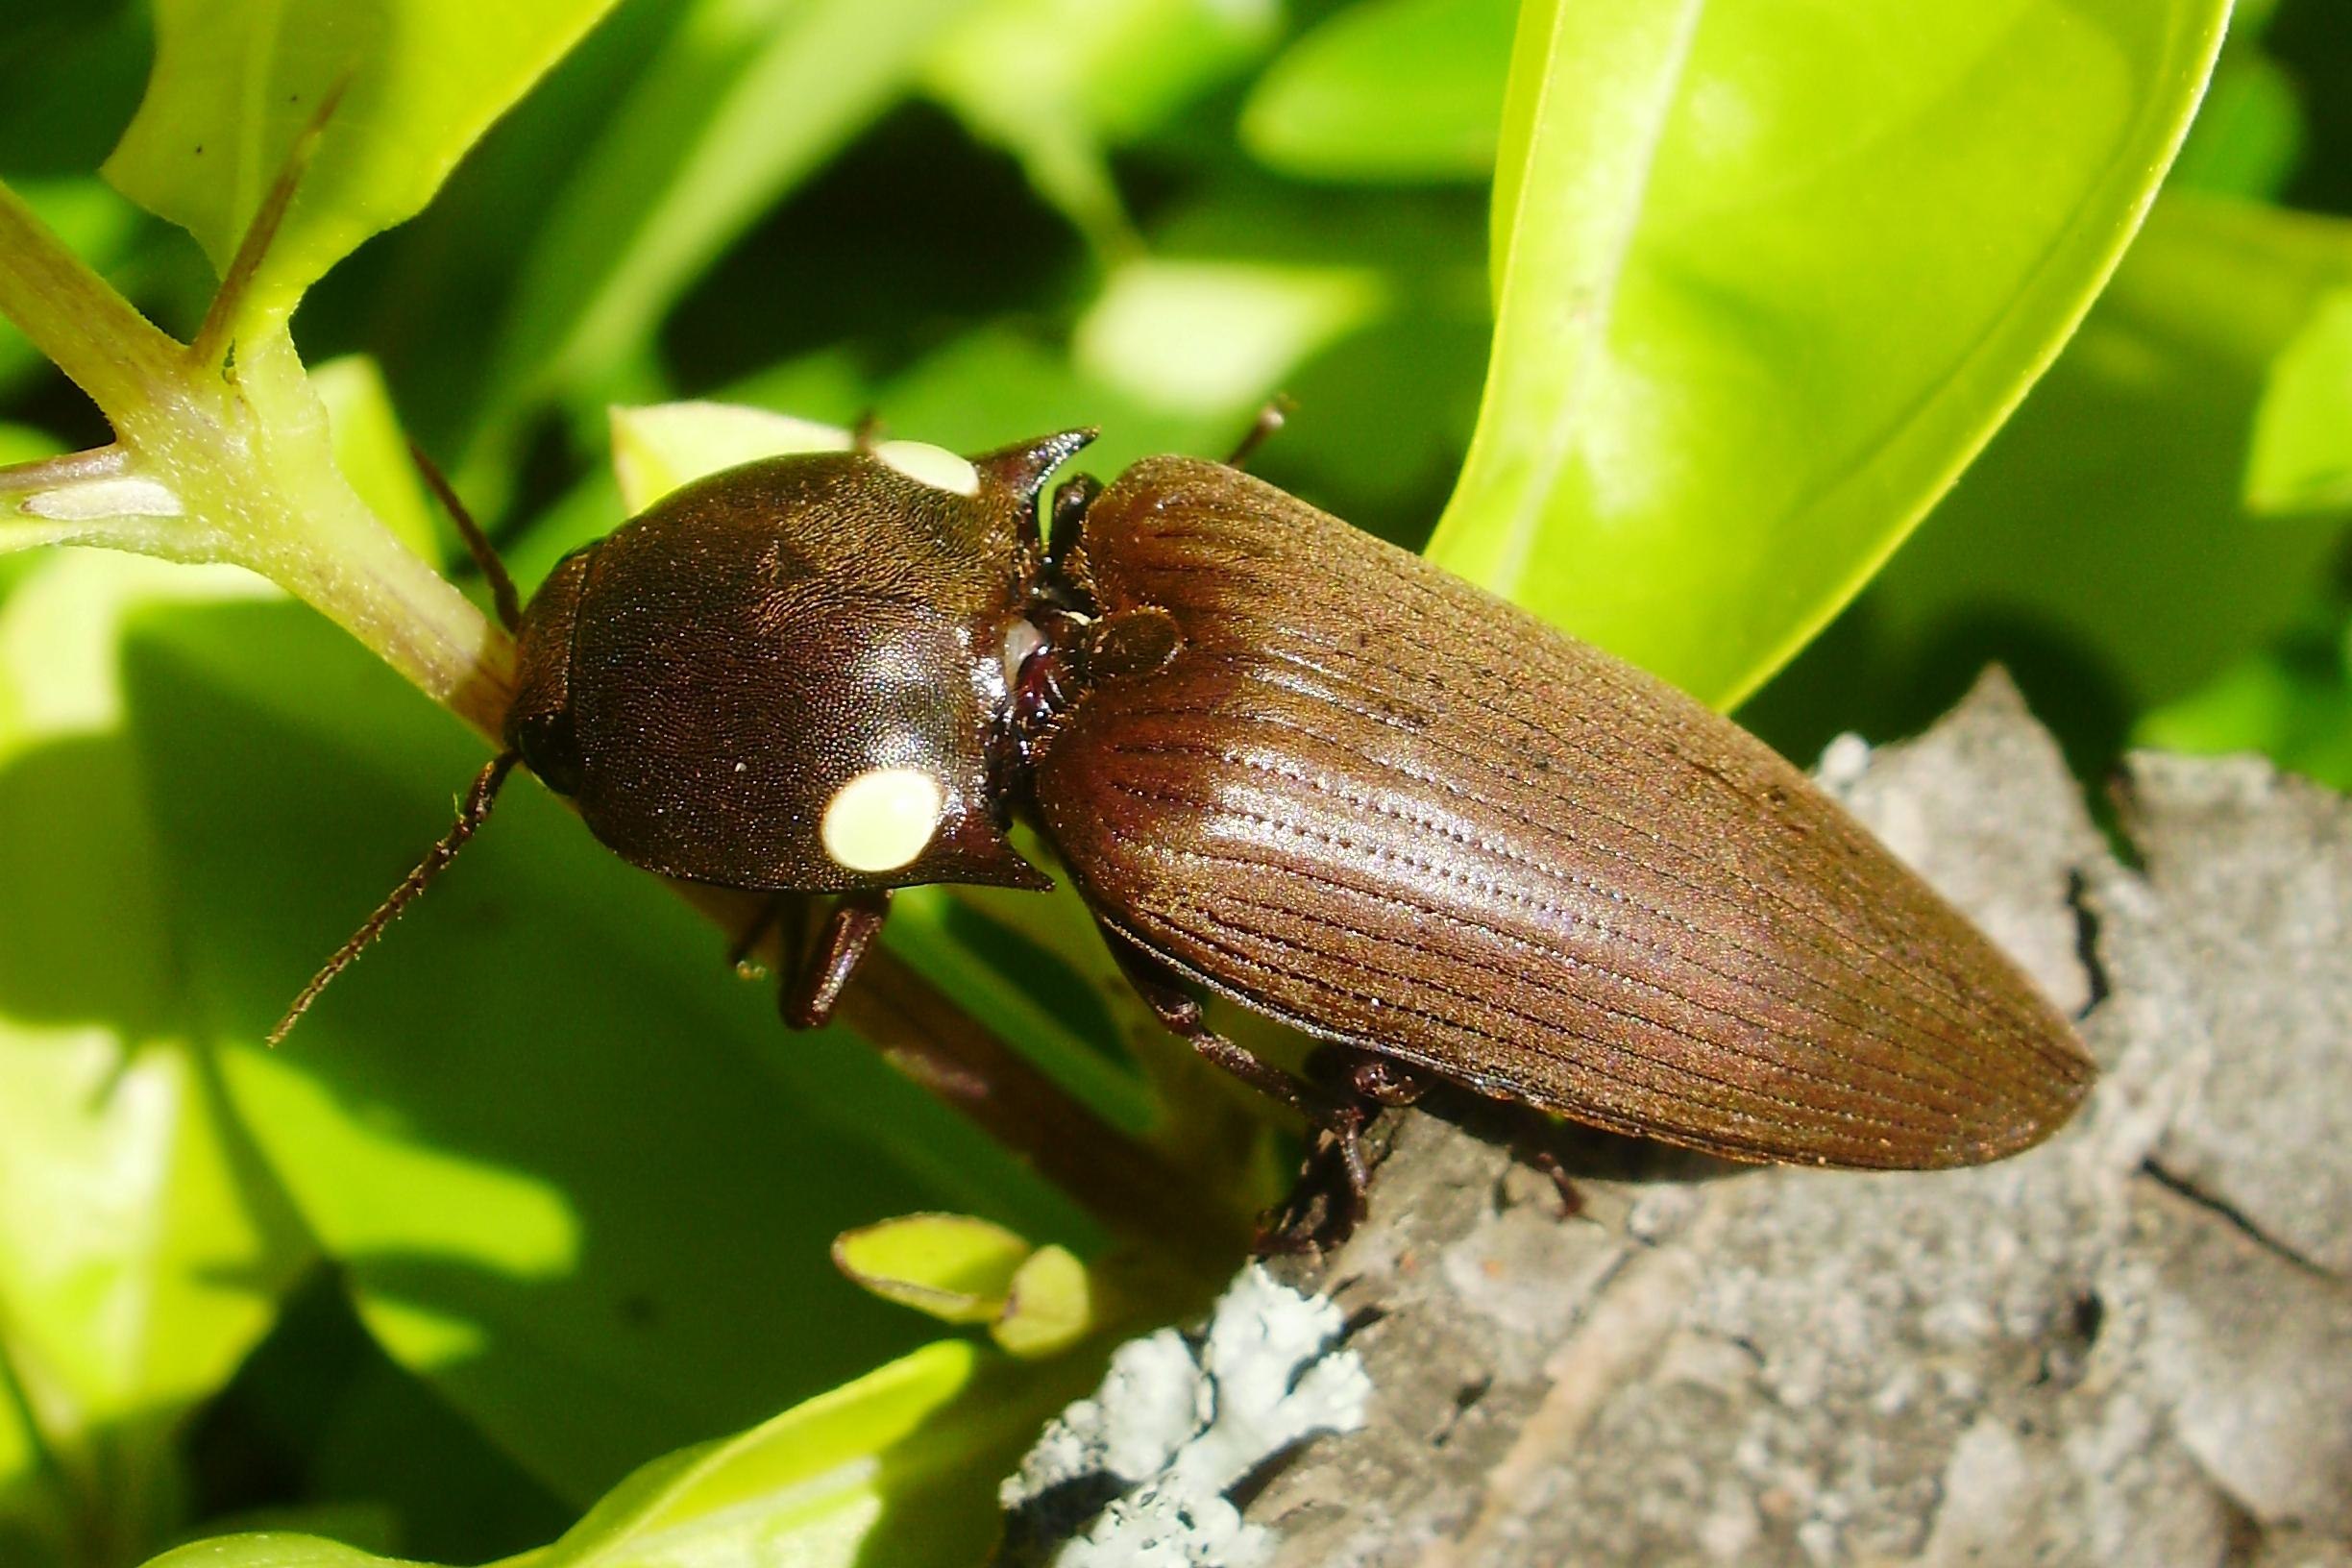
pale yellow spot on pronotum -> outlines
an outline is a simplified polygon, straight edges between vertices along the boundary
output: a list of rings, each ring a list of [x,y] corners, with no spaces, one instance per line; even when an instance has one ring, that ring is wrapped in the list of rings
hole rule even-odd
[[[875,457],[903,476],[928,486],[963,496],[978,496],[981,485],[979,473],[969,460],[939,447],[915,441],[894,440],[880,443],[872,450]]]
[[[946,801],[941,781],[918,769],[882,767],[861,773],[841,786],[825,808],[821,824],[821,840],[828,857],[845,870],[863,872],[882,872],[899,870],[915,860],[931,841]]]

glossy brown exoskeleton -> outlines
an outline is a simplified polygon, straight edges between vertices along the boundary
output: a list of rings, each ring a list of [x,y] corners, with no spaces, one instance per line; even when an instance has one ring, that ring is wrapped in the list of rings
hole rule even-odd
[[[2068,1025],[2000,952],[1796,770],[1737,726],[1637,670],[1227,465],[1171,456],[1062,486],[1041,537],[1040,487],[1091,433],[1073,430],[966,461],[911,445],[759,460],[688,486],[557,568],[520,619],[521,686],[506,724],[508,746],[623,857],[661,872],[736,888],[836,895],[821,935],[784,990],[791,1023],[820,1022],[884,918],[890,889],[939,880],[1046,886],[1007,840],[1017,816],[1041,830],[1158,1016],[1208,1055],[1335,1127],[1354,1178],[1358,1093],[1302,1084],[1207,1030],[1193,991],[1205,989],[1410,1074],[1733,1159],[1914,1169],[1986,1162],[2037,1142],[2069,1117],[2094,1073]],[[492,766],[429,871],[473,829],[511,757]],[[1392,1097],[1399,1073],[1370,1071],[1358,1084]]]

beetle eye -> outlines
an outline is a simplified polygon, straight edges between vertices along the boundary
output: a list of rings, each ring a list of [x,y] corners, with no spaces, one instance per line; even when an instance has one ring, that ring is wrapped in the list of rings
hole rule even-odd
[[[882,442],[873,448],[872,456],[896,472],[919,483],[961,496],[973,497],[980,493],[981,481],[977,468],[966,458],[939,447],[915,441],[894,440]]]
[[[901,870],[919,857],[935,834],[945,804],[945,793],[939,779],[919,769],[893,767],[869,770],[845,782],[826,804],[821,822],[820,837],[826,854],[842,869],[867,874]]]

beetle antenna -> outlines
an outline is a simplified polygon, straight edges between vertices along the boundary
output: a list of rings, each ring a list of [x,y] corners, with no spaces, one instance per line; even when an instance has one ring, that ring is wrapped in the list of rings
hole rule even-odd
[[[311,118],[296,135],[276,177],[248,226],[189,348],[190,356],[201,366],[215,370],[227,360],[244,299],[283,221],[327,127],[338,109],[352,79],[348,70],[327,89]]]
[[[1284,427],[1289,414],[1296,406],[1294,400],[1284,394],[1277,394],[1262,405],[1249,429],[1225,460],[1225,466],[1237,469],[1245,468],[1248,460],[1266,440]]]
[[[310,980],[264,1040],[269,1046],[277,1046],[332,980],[348,968],[447,868],[488,816],[502,787],[520,756],[510,749],[498,754],[476,777],[452,827]]]
[[[413,438],[407,444],[412,460],[459,532],[471,555],[490,585],[498,616],[508,632],[518,631],[521,619],[521,602],[511,576],[484,532],[457,494],[444,473]]]

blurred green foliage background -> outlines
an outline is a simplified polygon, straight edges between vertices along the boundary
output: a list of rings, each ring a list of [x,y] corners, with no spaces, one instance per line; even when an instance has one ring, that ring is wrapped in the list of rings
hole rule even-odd
[[[920,1321],[856,1294],[824,1258],[835,1232],[916,1208],[978,1212],[1037,1237],[1100,1243],[1071,1205],[838,1035],[784,1040],[759,992],[723,984],[712,934],[524,790],[452,881],[277,1059],[251,1048],[273,1010],[429,837],[479,750],[326,622],[222,573],[78,552],[0,558],[0,1561],[133,1563],[183,1535],[281,1521],[373,1549],[464,1562],[546,1543],[636,1464],[818,1395],[925,1339]],[[1221,453],[1278,389],[1297,413],[1253,465],[1271,480],[1394,541],[1424,545],[1465,470],[1493,331],[1488,209],[1517,6],[1501,0],[624,0],[467,159],[424,215],[370,242],[305,297],[295,331],[345,407],[390,409],[451,471],[525,581],[622,516],[606,462],[608,404],[707,396],[973,450],[1071,424],[1102,425],[1095,472],[1155,450]],[[2352,788],[2352,24],[2340,0],[2242,5],[2199,122],[2145,229],[2057,363],[1891,563],[1741,714],[1800,761],[1843,729],[1887,738],[1918,728],[2000,660],[2095,788],[2126,745],[2249,750]],[[146,4],[90,1],[0,13],[0,174],[113,282],[178,336],[192,333],[214,283],[202,249],[96,177],[145,92],[157,24]],[[1127,1043],[1051,924],[913,899],[898,936],[920,960],[1131,1128],[1156,1115]],[[100,443],[106,426],[21,338],[0,327],[0,461]],[[1696,551],[1755,550],[1738,580],[1759,601],[1815,568],[1730,516]],[[407,538],[446,550],[387,427],[369,497]],[[1815,410],[1759,406],[1726,386],[1723,437],[1810,453]],[[1734,693],[1786,634],[1770,627],[1687,678]],[[1018,1420],[965,1456],[983,1498]],[[1897,368],[1906,344],[1821,345]],[[1977,258],[1956,219],[1951,267]]]

